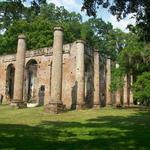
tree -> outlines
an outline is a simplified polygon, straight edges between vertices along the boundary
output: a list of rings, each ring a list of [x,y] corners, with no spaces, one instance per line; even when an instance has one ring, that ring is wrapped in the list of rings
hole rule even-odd
[[[52,46],[53,34],[53,27],[57,25],[58,24],[64,27],[64,31],[65,33],[64,38],[64,42],[66,43],[70,43],[78,39],[83,39],[88,43],[95,48],[99,50],[102,55],[111,55],[111,53],[108,49],[107,47],[108,43],[108,35],[113,29],[111,24],[110,23],[106,23],[101,19],[92,18],[87,21],[83,23],[81,15],[74,12],[69,12],[63,7],[58,7],[53,4],[49,4],[43,3],[42,4],[36,3],[39,7],[39,11],[36,15],[36,11],[32,10],[32,4],[28,8],[24,6],[24,10],[26,10],[21,14],[22,18],[18,19],[13,19],[7,28],[5,33],[4,34],[0,36],[0,43],[1,41],[0,49],[0,53],[14,53],[16,49],[17,43],[17,35],[21,33],[25,33],[27,38],[27,48],[30,49],[36,49],[42,47]],[[113,47],[111,50],[113,51]],[[3,27],[6,28],[6,26]]]
[[[97,7],[98,9],[101,5],[104,9],[105,8],[109,9],[110,12],[117,17],[118,20],[125,18],[127,15],[132,13],[136,19],[138,28],[139,28],[144,32],[142,36],[143,36],[143,40],[150,41],[150,29],[149,31],[150,25],[150,0],[135,0],[137,1],[131,0],[95,0],[84,0],[83,6],[82,9],[87,11],[87,14],[90,16],[96,16],[97,11]]]
[[[27,0],[6,0],[8,1],[4,1],[0,2],[0,31],[5,30],[7,30],[10,25],[15,21],[22,19],[28,20],[28,21],[32,22],[32,18],[33,19],[38,15],[39,15],[42,4],[43,5],[47,4],[46,1],[47,0],[33,0],[31,1],[31,5],[30,7],[26,7],[24,4],[24,2]]]
[[[115,55],[116,44],[113,45],[111,41],[113,41],[112,38],[114,38],[110,35],[113,33],[116,34],[111,23],[105,23],[102,19],[98,18],[92,18],[90,19],[84,23],[83,22],[81,33],[82,38],[86,40],[89,44],[90,42],[90,46],[92,46],[100,52],[101,56],[105,57],[111,57],[109,58],[114,59]],[[115,34],[114,36],[116,37]]]
[[[130,33],[119,33],[115,36],[117,36],[117,40],[114,36],[112,43],[113,45],[115,42],[115,41],[120,44],[119,48],[116,52],[115,50],[116,57],[115,62],[119,64],[119,68],[115,68],[115,66],[113,67],[112,72],[112,79],[111,90],[114,91],[115,91],[120,88],[123,87],[123,79],[124,75],[128,74],[132,72],[132,74],[134,77],[134,81],[136,81],[137,77],[141,75],[142,73],[146,71],[149,72],[150,70],[150,54],[149,56],[150,51],[149,50],[148,51],[149,47],[146,43],[147,46],[144,46],[144,43],[139,41],[139,39],[136,34]]]
[[[139,102],[142,104],[146,104],[146,105],[150,104],[150,72],[143,72],[142,75],[138,76],[137,81],[134,83],[133,88],[134,98]]]
[[[10,25],[14,20],[18,20],[22,18],[22,15],[24,10],[24,6],[21,0],[11,0],[7,1],[4,1],[0,2],[0,30],[8,29],[8,28]]]
[[[119,89],[123,88],[124,82],[123,78],[124,76],[124,71],[120,68],[115,68],[115,65],[112,70],[111,86],[110,88],[112,92],[114,92],[118,90]]]
[[[27,39],[27,48],[30,49],[35,49],[43,47],[52,46],[53,36],[53,28],[58,24],[63,26],[66,34],[65,33],[64,39],[65,43],[72,42],[76,40],[81,38],[81,21],[82,19],[80,14],[76,14],[75,12],[69,12],[63,7],[57,7],[53,4],[43,4],[38,6],[40,6],[40,13],[36,14],[35,16],[35,11],[31,11],[32,4],[29,8],[23,7],[29,12],[23,12],[20,19],[18,18],[12,19],[10,24],[8,25],[3,26],[6,30],[3,35],[0,36],[0,43],[1,41],[0,50],[0,54],[7,53],[13,53],[16,51],[17,41],[17,37],[20,33],[24,33],[26,35]]]

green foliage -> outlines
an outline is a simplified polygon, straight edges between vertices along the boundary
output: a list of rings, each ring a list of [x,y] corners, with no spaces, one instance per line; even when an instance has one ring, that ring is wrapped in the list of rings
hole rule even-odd
[[[137,101],[148,104],[149,102],[150,104],[150,72],[144,72],[143,74],[138,76],[137,81],[134,83],[133,87],[133,91],[134,97]]]
[[[106,46],[107,44],[106,50],[109,55],[110,55],[112,60],[117,61],[118,61],[118,56],[122,51],[124,49],[126,42],[125,44],[126,37],[127,39],[127,34],[123,32],[119,29],[113,29],[115,30],[110,30],[108,34],[107,35],[106,42],[107,42]]]
[[[126,35],[125,41],[124,45],[125,44],[124,48],[121,53],[120,52],[119,59],[120,65],[124,67],[125,69],[129,69],[127,70],[126,71],[126,72],[134,68],[134,69],[138,66],[133,66],[136,65],[140,62],[141,58],[140,59],[141,53],[140,55],[142,48],[142,43],[138,41],[137,36],[133,34],[130,33],[130,35],[129,33],[127,37]]]
[[[117,89],[121,89],[123,87],[124,83],[123,81],[125,80],[123,80],[124,74],[123,70],[122,70],[119,68],[113,68],[112,71],[111,87],[111,89],[112,93],[113,92],[117,91]]]
[[[117,34],[111,35],[112,40],[111,41],[112,46],[113,48],[116,42],[116,46],[117,44],[115,51],[113,52],[115,57],[116,62],[118,62],[120,67],[118,69],[114,69],[112,72],[112,82],[111,87],[112,91],[115,91],[120,88],[123,88],[123,76],[131,71],[132,71],[134,77],[138,76],[140,74],[145,71],[150,71],[150,63],[149,47],[147,43],[144,47],[144,45],[143,43],[139,41],[139,39],[135,34],[131,33],[125,34],[126,33],[117,32]]]
[[[13,53],[16,51],[17,43],[17,35],[19,35],[21,33],[25,33],[25,34],[27,38],[27,49],[36,49],[42,47],[44,47],[48,45],[52,45],[52,35],[53,35],[52,31],[53,29],[49,21],[44,20],[36,19],[38,20],[34,20],[32,23],[28,23],[28,22],[24,20],[16,21],[11,25],[2,38],[0,38],[0,40],[2,44],[0,47],[0,52],[1,54],[5,52],[6,53]],[[39,32],[36,31],[38,30]]]
[[[107,46],[107,42],[108,38],[107,34],[108,34],[113,31],[112,26],[110,23],[106,24],[102,19],[90,19],[82,24],[82,19],[81,15],[74,12],[69,12],[63,7],[57,7],[53,4],[48,4],[44,3],[40,4],[37,0],[36,2],[37,4],[34,3],[34,8],[32,3],[31,7],[25,7],[24,5],[24,11],[22,13],[23,18],[13,19],[12,18],[11,23],[6,29],[6,25],[5,27],[6,31],[3,35],[0,36],[0,43],[1,41],[0,50],[0,54],[7,53],[15,53],[17,45],[17,37],[20,33],[24,33],[26,35],[27,39],[27,49],[35,49],[43,47],[47,47],[52,46],[53,36],[53,30],[54,26],[59,25],[63,26],[65,34],[64,35],[64,43],[69,43],[74,41],[78,39],[83,39],[92,46],[99,50],[101,54],[107,55],[111,55],[111,53],[104,50],[108,49]]]
[[[22,18],[22,14],[23,14],[25,8],[21,0],[11,0],[7,1],[4,1],[0,2],[0,30],[7,29],[14,20],[18,20]]]
[[[24,33],[26,35],[27,39],[27,49],[35,49],[43,47],[47,47],[52,46],[53,40],[53,30],[54,26],[58,25],[58,24],[63,26],[65,31],[65,38],[64,36],[65,43],[71,42],[81,38],[80,34],[81,32],[81,25],[80,20],[81,22],[81,17],[80,15],[73,12],[70,13],[62,7],[57,7],[53,4],[41,4],[43,5],[38,5],[40,8],[40,13],[36,14],[35,15],[35,11],[32,7],[32,4],[30,8],[25,7],[26,11],[21,14],[25,17],[19,19],[15,19],[11,20],[11,24],[9,24],[9,27],[5,26],[6,32],[2,35],[0,37],[0,43],[1,41],[0,50],[0,54],[7,53],[13,53],[16,51],[17,43],[17,37],[20,33]]]
[[[110,23],[106,24],[102,19],[98,18],[97,19],[93,18],[91,19],[90,19],[84,24],[86,25],[88,29],[85,29],[86,32],[89,31],[89,35],[87,37],[91,39],[87,41],[91,42],[90,43],[90,45],[94,47],[94,48],[99,50],[102,56],[103,55],[110,55],[113,53],[109,53],[108,40],[107,36],[108,38],[109,33],[113,31],[113,28],[111,24]],[[93,31],[90,31],[90,29],[91,30]]]
[[[112,14],[113,15],[115,15],[118,20],[125,18],[128,14],[133,14],[134,18],[136,19],[137,25],[136,27],[141,31],[140,34],[141,39],[145,41],[150,41],[150,29],[149,31],[150,25],[150,0],[135,0],[137,1],[131,0],[113,0],[113,3],[112,0],[84,0],[82,9],[86,10],[88,15],[91,16],[96,16],[97,12],[97,8],[100,8],[100,6],[109,10]]]
[[[142,73],[142,72],[146,71],[150,71],[150,64],[149,66],[150,58],[150,54],[149,56],[150,51],[147,43],[144,47],[144,43],[141,42],[137,36],[137,35],[130,33],[128,35],[127,33],[125,40],[124,47],[121,52],[118,56],[118,61],[120,65],[124,70],[127,74],[131,69],[135,76]]]

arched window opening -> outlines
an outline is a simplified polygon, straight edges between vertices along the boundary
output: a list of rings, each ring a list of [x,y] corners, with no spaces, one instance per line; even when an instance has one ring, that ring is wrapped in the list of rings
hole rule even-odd
[[[26,68],[26,80],[25,85],[26,89],[25,94],[26,92],[26,99],[29,103],[29,101],[34,101],[36,96],[36,88],[37,72],[37,64],[36,60],[31,60],[27,63]]]
[[[8,100],[12,100],[13,99],[14,89],[14,82],[15,68],[13,64],[9,64],[11,65],[8,65],[6,72],[6,96]]]

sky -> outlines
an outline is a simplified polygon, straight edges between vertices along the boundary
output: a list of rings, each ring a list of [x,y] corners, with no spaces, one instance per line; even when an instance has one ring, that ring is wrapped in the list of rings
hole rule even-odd
[[[98,17],[102,18],[105,22],[110,22],[115,27],[113,28],[118,28],[126,32],[128,32],[128,30],[126,28],[128,24],[133,24],[134,26],[135,22],[135,19],[130,19],[131,17],[131,15],[130,15],[126,18],[118,22],[115,16],[112,16],[107,9],[101,8],[99,9],[98,10],[98,14],[97,12]],[[83,0],[47,0],[48,3],[53,3],[57,6],[63,6],[69,11],[74,11],[81,14],[83,17],[83,21],[85,21],[89,18],[86,14],[85,12],[81,12],[81,8],[82,6]],[[30,0],[28,0],[26,4],[28,5],[29,1]]]

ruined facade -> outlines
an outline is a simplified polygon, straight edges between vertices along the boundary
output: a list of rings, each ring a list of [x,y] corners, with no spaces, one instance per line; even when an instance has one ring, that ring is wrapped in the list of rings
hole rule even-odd
[[[0,56],[0,92],[3,96],[3,103],[10,103],[19,107],[26,107],[26,103],[36,103],[39,105],[45,105],[45,111],[52,111],[56,112],[65,108],[70,109],[79,109],[89,107],[96,107],[105,106],[106,104],[119,103],[130,104],[131,100],[133,102],[132,93],[129,86],[128,86],[132,79],[132,77],[127,80],[127,76],[124,78],[125,82],[123,92],[118,91],[116,94],[117,95],[117,100],[110,91],[111,77],[111,60],[107,58],[106,63],[102,64],[101,65],[99,52],[91,48],[82,40],[78,40],[72,43],[68,44],[63,44],[63,29],[60,27],[56,27],[54,30],[54,38],[53,47],[49,48],[43,48],[36,50],[26,51],[26,44],[25,35],[19,35],[18,40],[17,54],[8,55],[4,55]]]

